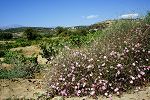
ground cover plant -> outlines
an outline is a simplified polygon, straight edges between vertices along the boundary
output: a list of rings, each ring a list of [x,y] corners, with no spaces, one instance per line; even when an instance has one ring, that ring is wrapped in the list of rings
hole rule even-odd
[[[2,61],[0,65],[3,63],[5,63],[11,65],[11,68],[10,69],[6,69],[2,68],[0,70],[0,79],[5,79],[20,78],[34,78],[34,74],[37,73],[39,73],[41,69],[40,65],[38,65],[37,60],[37,58],[35,57],[26,57],[22,54],[19,53],[19,50],[18,52],[14,51],[8,51],[6,52],[5,53],[4,57],[4,61]]]
[[[119,95],[123,92],[136,87],[146,85],[150,80],[150,60],[149,62],[150,54],[150,29],[149,25],[142,20],[117,20],[112,26],[107,28],[103,30],[104,35],[103,35],[94,40],[89,47],[85,49],[83,48],[79,50],[68,49],[61,52],[54,60],[50,61],[50,65],[51,69],[49,74],[47,76],[49,91],[49,95],[74,96],[84,96],[89,95],[94,96],[101,95],[109,96],[113,93]]]

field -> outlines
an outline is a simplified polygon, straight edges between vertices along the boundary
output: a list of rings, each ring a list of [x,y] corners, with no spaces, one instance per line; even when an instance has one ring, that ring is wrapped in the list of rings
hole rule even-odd
[[[0,30],[0,99],[37,99],[46,100],[44,99],[63,100],[64,98],[67,100],[90,100],[98,98],[105,100],[149,100],[150,98],[150,38],[150,12],[144,18],[138,19],[125,19],[111,20],[98,23],[88,26],[65,27],[47,28],[32,27],[26,28],[26,27],[2,30]]]

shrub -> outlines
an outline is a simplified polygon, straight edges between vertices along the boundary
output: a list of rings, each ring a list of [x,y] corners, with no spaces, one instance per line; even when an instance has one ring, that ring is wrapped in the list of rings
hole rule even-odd
[[[28,40],[35,40],[38,36],[37,32],[34,30],[30,28],[26,30],[25,31],[24,33]]]
[[[88,51],[75,51],[71,50],[61,54],[53,61],[51,61],[51,71],[47,77],[48,83],[50,90],[50,94],[65,96],[81,96],[90,95],[95,96],[101,94],[107,96],[112,93],[116,93],[119,96],[121,92],[126,91],[131,88],[135,86],[140,86],[147,83],[149,81],[150,71],[150,66],[149,68],[150,62],[149,60],[150,56],[150,48],[149,44],[150,32],[150,28],[145,26],[141,26],[133,21],[119,21],[112,26],[103,31],[104,35],[94,41]]]
[[[150,11],[149,11],[144,19],[144,22],[149,25],[150,25]]]
[[[5,40],[14,38],[12,37],[14,36],[10,33],[6,33],[0,32],[0,40]]]
[[[42,52],[43,57],[48,58],[46,59],[50,60],[54,57],[59,53],[59,48],[60,50],[63,46],[62,42],[61,44],[59,40],[49,40],[46,42],[42,42],[40,45]]]
[[[39,73],[41,69],[41,68],[37,63],[37,58],[35,57],[27,58],[23,55],[18,52],[15,52],[9,51],[5,53],[5,55],[3,63],[11,64],[12,65],[12,69],[8,70],[4,69],[0,69],[0,79],[4,79],[19,78],[34,78],[34,73]]]
[[[69,39],[73,47],[74,46],[80,47],[83,43],[83,37],[82,37],[79,35],[74,35],[70,36],[70,39]]]
[[[0,57],[3,57],[5,55],[5,51],[4,50],[0,50]]]

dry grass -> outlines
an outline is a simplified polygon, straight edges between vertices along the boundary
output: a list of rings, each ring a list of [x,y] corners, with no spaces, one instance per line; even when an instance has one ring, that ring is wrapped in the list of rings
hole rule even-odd
[[[39,55],[40,51],[40,48],[36,45],[31,45],[33,46],[20,47],[11,49],[11,51],[22,51],[22,52],[24,55],[29,57],[35,54],[36,55],[34,56]]]

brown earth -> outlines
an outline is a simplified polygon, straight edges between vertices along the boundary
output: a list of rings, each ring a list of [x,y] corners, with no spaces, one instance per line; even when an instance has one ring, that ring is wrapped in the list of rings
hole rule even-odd
[[[4,79],[0,79],[0,100],[4,100],[10,98],[8,99],[15,100],[15,99],[24,100],[21,98],[28,99],[35,99],[37,100],[39,96],[46,93],[46,85],[44,81],[42,79],[43,76],[43,75],[36,75],[38,76],[42,76],[40,79],[10,79],[12,80]],[[118,97],[114,95],[112,96],[112,100],[150,100],[150,86],[145,87],[147,88],[142,88],[142,90],[140,91],[133,91],[129,93],[125,93],[120,97]],[[38,62],[42,64],[45,64],[47,62],[46,59],[42,58],[39,54],[40,53],[40,49],[39,47],[34,45],[34,46],[21,47],[10,49],[13,51],[17,51],[22,50],[22,53],[25,55],[29,56],[29,57],[33,55],[34,53],[37,57],[38,55]],[[77,97],[65,98],[57,96],[58,97],[54,97],[52,100],[86,100],[95,100],[95,99],[88,97]],[[102,97],[104,96],[99,96],[97,100],[111,100],[110,98]],[[12,66],[4,64],[3,67],[9,68]],[[43,99],[42,99],[40,100],[45,100]]]
[[[20,51],[21,50],[24,55],[29,57],[35,54],[35,56],[39,55],[40,51],[40,48],[38,46],[34,45],[33,46],[29,46],[23,47],[13,48],[9,50],[16,51]]]
[[[45,82],[41,79],[10,79],[12,80],[5,79],[1,79],[0,82],[0,100],[4,100],[10,98],[14,100],[15,99],[19,99],[19,100],[23,98],[26,99],[38,99],[38,96],[42,96],[41,95],[46,93],[46,86]],[[120,96],[122,97],[118,97],[114,95],[112,97],[112,100],[150,100],[150,86],[143,88],[139,91],[133,91],[129,93],[122,93],[124,94]],[[96,100],[90,97],[77,97],[65,98],[58,96],[56,98],[55,96],[52,100],[83,100]],[[100,96],[99,95],[98,100],[111,100],[110,98],[102,97],[104,96]],[[45,99],[40,99],[43,100]]]
[[[46,92],[44,82],[45,81],[38,79],[39,80],[35,79],[10,79],[12,80],[5,79],[1,79],[0,82],[0,100],[4,100],[9,98],[13,99],[13,100],[18,98],[20,99],[22,98],[29,99],[33,98],[31,99],[36,99],[39,98],[37,97]]]

